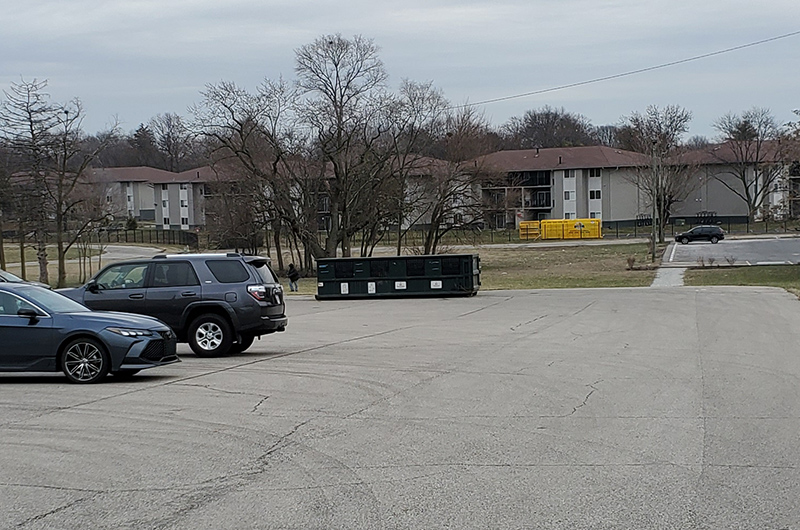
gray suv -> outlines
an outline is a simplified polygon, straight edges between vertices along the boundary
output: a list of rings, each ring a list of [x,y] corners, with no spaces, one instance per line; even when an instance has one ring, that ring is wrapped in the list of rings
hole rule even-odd
[[[152,316],[164,322],[174,330],[180,342],[188,342],[194,353],[202,358],[242,352],[251,346],[255,338],[265,334],[284,331],[287,324],[283,289],[271,268],[269,258],[228,253],[224,254],[199,254],[159,255],[149,259],[118,262],[101,269],[85,286],[58,291],[94,310],[131,312]]]

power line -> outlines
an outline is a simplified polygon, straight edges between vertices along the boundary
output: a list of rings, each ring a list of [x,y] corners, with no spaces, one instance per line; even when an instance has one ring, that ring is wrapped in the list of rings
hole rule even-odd
[[[699,55],[688,58],[616,74],[573,83],[566,84],[515,95],[500,97],[462,105],[454,106],[450,108],[462,108],[482,105],[547,93],[601,82],[665,68],[723,54],[728,53],[795,36],[800,35],[800,30],[789,33],[729,48]]]

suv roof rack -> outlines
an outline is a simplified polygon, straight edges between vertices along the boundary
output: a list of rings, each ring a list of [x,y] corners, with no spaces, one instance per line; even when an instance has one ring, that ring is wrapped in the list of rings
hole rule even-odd
[[[165,254],[160,254],[153,256],[152,260],[153,259],[166,259],[167,257],[167,255]]]

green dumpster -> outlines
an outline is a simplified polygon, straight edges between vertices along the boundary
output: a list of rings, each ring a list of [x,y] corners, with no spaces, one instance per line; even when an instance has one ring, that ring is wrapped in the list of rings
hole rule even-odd
[[[322,258],[317,261],[317,299],[420,297],[472,296],[478,292],[480,285],[480,257],[476,254],[461,254],[457,255],[403,256],[354,258]]]

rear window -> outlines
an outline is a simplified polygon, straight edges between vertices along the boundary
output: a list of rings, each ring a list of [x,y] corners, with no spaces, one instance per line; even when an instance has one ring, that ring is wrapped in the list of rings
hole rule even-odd
[[[269,266],[266,262],[253,262],[249,264],[256,272],[259,278],[266,284],[270,284],[279,283],[273,272]]]
[[[243,264],[237,260],[207,260],[206,264],[216,279],[221,283],[241,283],[249,280],[249,275]]]

